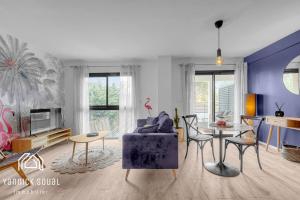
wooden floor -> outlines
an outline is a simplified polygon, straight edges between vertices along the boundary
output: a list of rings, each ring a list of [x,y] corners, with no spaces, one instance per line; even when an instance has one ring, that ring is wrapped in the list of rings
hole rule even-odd
[[[208,199],[252,199],[292,200],[300,199],[300,164],[287,161],[280,157],[279,153],[274,150],[271,152],[265,152],[264,148],[261,148],[261,159],[263,168],[262,172],[258,166],[255,153],[253,149],[249,149],[245,154],[244,161],[244,173],[232,178],[226,178],[217,176],[212,174],[201,167],[201,153],[197,158],[196,147],[193,143],[186,161],[183,159],[185,152],[185,144],[181,142],[180,146],[178,175],[176,181],[172,175],[171,170],[131,170],[127,183],[124,179],[127,170],[121,169],[121,161],[109,167],[92,172],[72,175],[64,175],[54,172],[50,169],[51,161],[61,153],[70,153],[71,157],[72,147],[72,143],[55,146],[45,150],[41,154],[45,161],[48,167],[43,171],[35,171],[28,174],[29,178],[40,178],[45,177],[58,179],[60,186],[32,186],[28,187],[20,186],[8,186],[3,183],[3,179],[12,178],[18,178],[15,172],[11,169],[0,172],[0,199],[45,200],[69,200],[73,199],[84,200],[90,199],[109,200],[138,200],[165,199],[170,200],[199,199],[203,200]],[[227,162],[239,168],[239,162],[237,150],[232,145],[228,150]],[[205,152],[205,161],[212,160],[209,144],[207,145]],[[117,145],[121,147],[120,141],[108,140],[105,145]],[[218,145],[215,141],[216,153]],[[100,145],[96,141],[94,145]]]

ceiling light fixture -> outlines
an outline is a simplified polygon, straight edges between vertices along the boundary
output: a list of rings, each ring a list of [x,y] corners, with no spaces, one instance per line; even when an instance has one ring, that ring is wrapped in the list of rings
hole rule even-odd
[[[217,54],[216,61],[216,65],[221,66],[219,65],[223,65],[224,61],[222,57],[222,55],[220,47],[220,28],[221,28],[223,24],[223,20],[219,20],[215,22],[215,26],[218,30],[218,45]]]

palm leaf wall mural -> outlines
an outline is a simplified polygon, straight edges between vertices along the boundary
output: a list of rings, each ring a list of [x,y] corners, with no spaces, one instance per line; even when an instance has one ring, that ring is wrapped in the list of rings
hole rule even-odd
[[[48,106],[51,106],[62,107],[64,104],[64,90],[62,89],[64,85],[63,82],[63,75],[64,77],[63,69],[63,65],[61,61],[57,58],[49,54],[47,54],[44,58],[47,67],[47,71],[46,72],[45,77],[43,80],[44,88],[48,91],[46,95],[48,96],[52,96],[51,103],[52,104]]]
[[[58,105],[59,103],[54,94],[59,87],[56,86],[57,80],[61,78],[61,71],[62,66],[57,59],[53,59],[55,58],[47,55],[47,65],[40,59],[36,57],[34,53],[30,52],[27,47],[27,43],[21,42],[16,38],[8,35],[6,41],[0,34],[0,93],[1,99],[6,99],[8,104],[12,105],[16,105],[18,116],[19,114],[19,122],[18,129],[21,130],[21,114],[22,110],[26,110],[27,116],[29,109],[34,108],[48,107],[53,104]]]
[[[41,85],[42,83],[40,79],[42,75],[46,69],[43,62],[39,58],[35,57],[34,53],[28,51],[27,43],[20,43],[18,39],[13,37],[9,35],[7,38],[8,42],[5,41],[1,35],[0,38],[0,72],[1,70],[0,79],[0,94],[2,98],[6,95],[10,104],[19,103],[15,101],[25,101],[27,95],[34,91],[38,92],[40,83]]]

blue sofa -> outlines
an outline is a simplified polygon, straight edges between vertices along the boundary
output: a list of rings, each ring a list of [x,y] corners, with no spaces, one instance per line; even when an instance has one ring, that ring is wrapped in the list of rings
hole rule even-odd
[[[127,169],[126,180],[129,174],[129,169],[172,169],[173,175],[176,179],[176,173],[174,169],[178,169],[178,138],[175,130],[172,126],[170,131],[166,133],[160,132],[154,132],[140,133],[139,130],[144,127],[147,123],[147,119],[139,119],[137,123],[138,127],[134,133],[127,133],[123,135],[123,156],[122,165],[123,169]],[[158,119],[158,126],[160,122]]]

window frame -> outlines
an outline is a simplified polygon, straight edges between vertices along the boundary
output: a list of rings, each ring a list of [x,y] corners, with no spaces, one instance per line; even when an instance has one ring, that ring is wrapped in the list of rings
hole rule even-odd
[[[92,77],[105,77],[106,79],[106,105],[89,105],[89,109],[92,110],[119,110],[119,105],[109,105],[108,102],[109,98],[108,97],[109,92],[108,87],[109,87],[108,82],[109,77],[113,77],[120,76],[120,73],[116,72],[112,72],[114,73],[89,73],[89,78]]]

